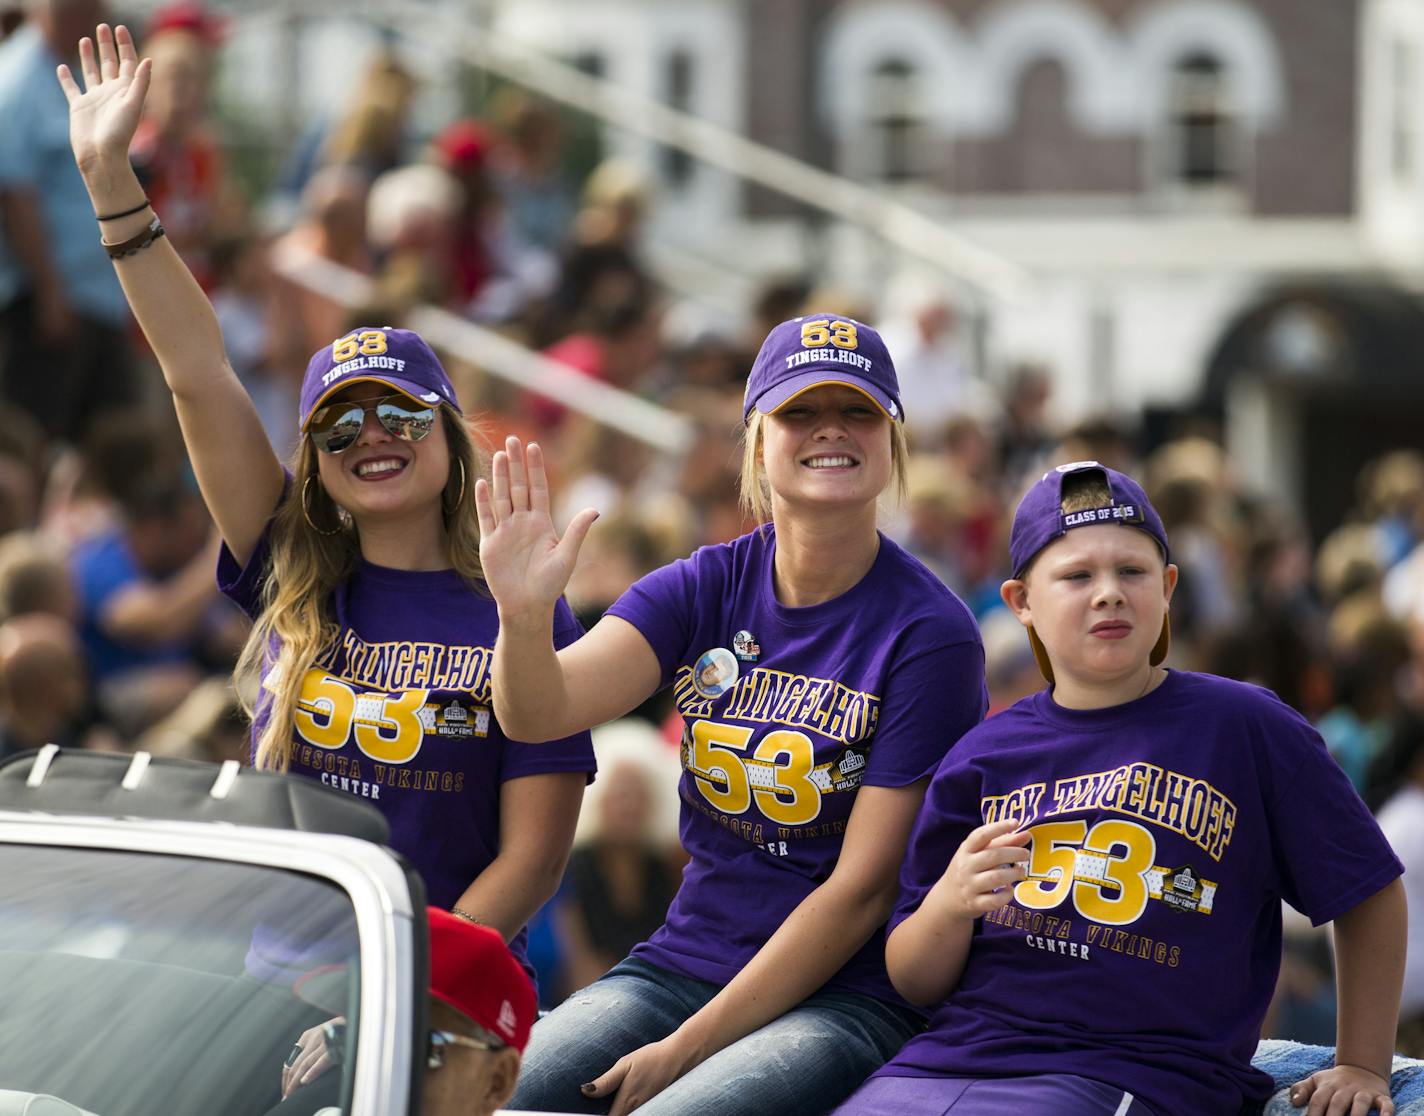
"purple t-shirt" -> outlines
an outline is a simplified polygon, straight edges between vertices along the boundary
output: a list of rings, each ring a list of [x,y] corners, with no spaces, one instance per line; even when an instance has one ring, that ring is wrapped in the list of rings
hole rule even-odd
[[[1130,703],[1089,712],[1063,709],[1043,690],[985,722],[962,740],[936,772],[913,834],[892,929],[918,907],[966,835],[983,823],[1015,816],[1034,834],[1028,873],[1006,908],[977,921],[966,971],[929,1026],[878,1073],[901,1076],[1079,1074],[1135,1094],[1160,1113],[1232,1113],[1271,1094],[1271,1078],[1249,1065],[1281,963],[1281,899],[1320,925],[1347,911],[1391,882],[1403,869],[1353,788],[1310,725],[1267,690],[1210,675],[1172,671],[1154,692]]]
[[[681,838],[690,859],[664,925],[632,953],[685,976],[725,984],[742,968],[805,897],[829,877],[840,853],[845,828],[859,785],[900,787],[929,776],[950,747],[983,716],[986,706],[981,639],[970,612],[926,568],[883,535],[875,562],[860,583],[835,599],[803,609],[780,605],[773,589],[774,531],[770,527],[706,549],[642,578],[608,612],[633,624],[651,644],[683,718]],[[826,985],[901,1003],[885,973],[881,930]]]
[[[566,771],[593,772],[596,767],[589,733],[535,745],[506,739],[491,711],[490,668],[498,626],[495,602],[473,591],[456,571],[407,571],[383,568],[360,559],[353,574],[333,595],[339,637],[309,673],[295,719],[290,772],[372,801],[389,820],[391,847],[411,861],[424,879],[429,903],[448,909],[498,854],[500,839],[500,786],[522,776]],[[270,558],[265,535],[244,569],[224,545],[217,570],[220,589],[252,616],[257,613]],[[578,638],[582,630],[562,600],[555,613],[554,643],[561,647]],[[510,947],[524,962],[526,934],[522,929]],[[260,700],[252,747],[266,718]]]

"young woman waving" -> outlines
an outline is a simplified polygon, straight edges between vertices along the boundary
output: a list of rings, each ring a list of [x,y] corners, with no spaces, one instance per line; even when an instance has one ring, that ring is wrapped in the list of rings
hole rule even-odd
[[[477,482],[482,562],[501,615],[495,659],[497,716],[521,739],[553,739],[626,713],[659,688],[671,685],[684,719],[681,835],[690,861],[664,926],[606,975],[571,998],[536,1027],[512,1107],[612,1113],[820,1113],[830,1109],[920,1027],[922,1017],[897,996],[885,975],[883,927],[897,894],[897,872],[928,777],[950,746],[982,717],[986,705],[981,641],[970,613],[932,574],[876,529],[877,501],[892,484],[903,488],[905,445],[895,369],[876,331],[861,323],[828,314],[786,321],[771,331],[754,363],[746,391],[742,500],[763,525],[729,544],[708,547],[637,582],[585,637],[560,650],[548,640],[548,625],[593,515],[581,512],[560,540],[553,528],[541,452],[511,437],[494,461],[492,483]]]

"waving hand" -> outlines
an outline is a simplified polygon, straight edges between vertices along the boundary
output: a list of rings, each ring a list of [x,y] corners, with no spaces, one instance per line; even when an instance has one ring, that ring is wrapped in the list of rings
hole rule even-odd
[[[527,610],[551,609],[571,577],[580,547],[598,513],[589,508],[577,513],[561,539],[555,530],[549,511],[549,495],[541,448],[533,442],[526,449],[518,437],[509,436],[504,449],[493,455],[491,484],[480,478],[475,484],[475,498],[481,534],[480,554],[484,577],[504,616],[525,614]]]
[[[96,29],[97,51],[94,41],[87,37],[81,40],[79,47],[84,89],[80,89],[67,64],[58,66],[57,75],[70,108],[70,138],[76,161],[82,172],[101,163],[107,158],[124,158],[141,116],[152,70],[151,60],[139,61],[129,29],[121,25],[114,32],[104,23]]]
[[[226,359],[221,331],[211,304],[168,240],[150,235],[135,252],[114,261],[125,296],[163,372],[204,500],[230,549],[245,564],[283,491],[284,475],[251,400]],[[151,77],[152,61],[139,61],[129,30],[102,25],[79,45],[82,86],[65,64],[57,67],[57,78],[69,104],[70,142],[105,243],[111,246],[138,239],[155,219],[127,154],[140,120]]]

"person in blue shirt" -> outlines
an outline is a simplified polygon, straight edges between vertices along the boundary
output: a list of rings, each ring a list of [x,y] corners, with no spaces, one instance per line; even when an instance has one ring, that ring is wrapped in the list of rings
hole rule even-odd
[[[70,150],[67,100],[52,77],[57,64],[70,58],[80,36],[104,15],[101,0],[29,0],[29,20],[0,46],[0,183],[0,387],[7,402],[31,413],[51,436],[76,442],[92,418],[110,408],[137,400],[136,374],[126,337],[127,309],[113,270],[95,233],[94,212]]]

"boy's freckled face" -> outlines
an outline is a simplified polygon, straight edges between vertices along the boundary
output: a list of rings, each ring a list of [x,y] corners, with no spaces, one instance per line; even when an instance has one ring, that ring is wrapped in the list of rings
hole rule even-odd
[[[1025,577],[1027,617],[1058,670],[1087,679],[1117,677],[1145,665],[1161,631],[1164,613],[1176,583],[1176,566],[1164,567],[1162,555],[1155,542],[1142,531],[1113,523],[1075,528],[1040,552]]]

